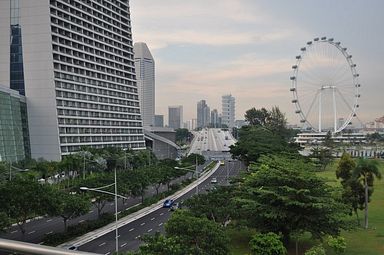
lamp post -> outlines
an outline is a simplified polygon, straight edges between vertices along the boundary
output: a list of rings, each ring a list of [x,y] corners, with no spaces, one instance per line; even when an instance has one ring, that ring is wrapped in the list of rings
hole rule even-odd
[[[196,164],[188,167],[195,167],[195,169],[194,170],[190,169],[187,167],[173,167],[176,169],[185,170],[196,174],[196,178],[200,177],[199,176],[199,174],[197,168],[198,164],[197,166],[197,156],[196,159]],[[196,186],[196,195],[198,195],[198,183]]]
[[[101,187],[96,188],[80,187],[80,190],[87,191],[91,191],[103,193],[111,195],[113,195],[115,199],[115,250],[117,254],[118,252],[118,217],[117,198],[120,197],[125,199],[129,199],[128,198],[117,194],[117,186],[116,167],[114,170],[114,183]],[[101,190],[108,187],[112,187],[110,186],[114,186],[114,193],[103,190]]]
[[[30,170],[28,169],[21,169],[14,166],[12,166],[12,162],[9,162],[9,181],[13,180],[12,179],[12,169],[14,169],[18,172],[25,172]]]

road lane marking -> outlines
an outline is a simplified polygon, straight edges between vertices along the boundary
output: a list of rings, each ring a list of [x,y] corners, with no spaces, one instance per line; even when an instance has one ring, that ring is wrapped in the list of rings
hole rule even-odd
[[[52,220],[53,219],[49,219],[45,222],[51,222]]]
[[[94,211],[95,210],[91,210],[90,212],[89,210],[89,213],[93,213]]]
[[[141,237],[140,235],[138,236],[136,236],[135,239],[137,239]]]
[[[152,217],[154,218],[151,218],[151,222],[152,221],[156,218]]]
[[[146,232],[150,232],[154,229],[150,229]]]
[[[46,235],[52,234],[54,232],[52,231],[48,232],[47,231]]]
[[[84,218],[83,220],[81,220],[77,223],[81,223],[85,221]]]
[[[127,243],[125,243],[120,246],[123,247],[127,245]]]
[[[17,232],[19,231],[17,230],[15,230],[9,233],[13,234]]]
[[[134,230],[134,228],[132,228],[128,231],[130,232]]]
[[[104,241],[103,243],[99,244],[99,248],[100,247],[106,244]]]
[[[141,226],[145,225],[145,222],[144,222],[140,224]]]
[[[35,230],[30,232],[27,234],[32,234],[36,232]]]
[[[163,225],[163,223],[161,223],[157,226],[159,226]]]
[[[165,213],[160,213],[160,215],[163,215]]]
[[[110,253],[111,252],[107,252],[106,254],[105,252],[105,255],[109,255]]]

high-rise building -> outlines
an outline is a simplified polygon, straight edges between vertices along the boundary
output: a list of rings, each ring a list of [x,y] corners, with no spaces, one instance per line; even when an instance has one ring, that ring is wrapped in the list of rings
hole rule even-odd
[[[145,146],[137,87],[133,52],[129,5],[127,0],[102,1],[54,0],[9,0],[0,2],[0,75],[0,83],[17,90],[26,95],[31,152],[33,158],[43,157],[48,160],[60,160],[62,156],[79,150],[81,146],[89,146],[97,148],[112,146],[136,149]]]
[[[233,128],[235,123],[235,99],[231,94],[222,96],[222,123],[223,125],[227,125],[229,128]]]
[[[183,106],[179,105],[180,106],[169,106],[168,109],[168,125],[169,127],[174,129],[178,129],[183,127]]]
[[[154,126],[155,106],[155,63],[153,58],[146,44],[142,42],[138,42],[134,44],[134,48],[135,68],[136,72],[137,84],[139,95],[141,111],[143,123],[143,127]]]
[[[201,128],[206,127],[209,125],[210,121],[210,109],[205,100],[202,100],[197,103],[197,128]]]
[[[211,111],[211,119],[210,121],[211,127],[215,128],[219,127],[219,115],[217,109],[215,109]]]
[[[157,127],[164,127],[164,115],[155,115],[154,118],[155,122],[154,120],[154,126]]]

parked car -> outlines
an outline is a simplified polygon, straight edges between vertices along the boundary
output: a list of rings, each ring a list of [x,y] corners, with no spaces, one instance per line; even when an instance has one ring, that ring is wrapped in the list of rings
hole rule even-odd
[[[174,200],[170,199],[166,199],[168,200],[165,200],[163,204],[163,208],[171,208],[174,203]]]
[[[180,209],[180,204],[176,202],[175,203],[174,202],[170,208],[171,211],[176,211],[174,210]]]
[[[213,177],[211,180],[212,185],[213,184],[216,184],[218,182],[216,177]]]

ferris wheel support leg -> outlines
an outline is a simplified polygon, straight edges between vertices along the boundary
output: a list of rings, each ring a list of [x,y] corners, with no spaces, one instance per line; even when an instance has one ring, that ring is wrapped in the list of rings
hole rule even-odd
[[[333,97],[333,103],[334,119],[334,131],[336,134],[337,128],[337,114],[336,99],[335,92],[336,88],[334,88],[332,89]]]
[[[319,124],[318,129],[320,133],[322,130],[322,125],[321,121],[322,117],[322,90],[321,88],[319,95],[319,122],[318,122]]]

